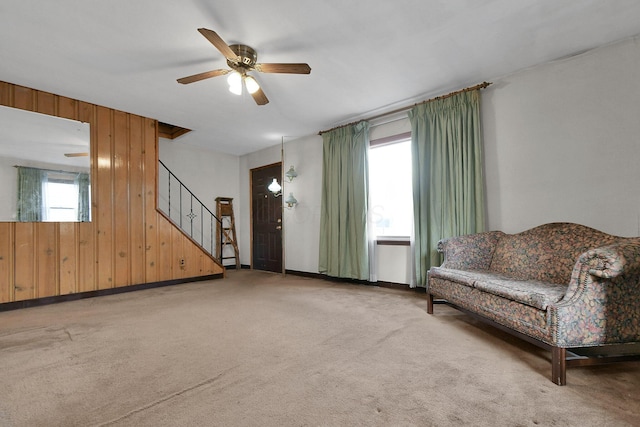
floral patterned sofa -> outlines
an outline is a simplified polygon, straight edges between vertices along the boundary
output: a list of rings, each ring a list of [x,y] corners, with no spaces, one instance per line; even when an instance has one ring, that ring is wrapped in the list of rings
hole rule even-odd
[[[640,343],[640,238],[617,237],[585,226],[569,223],[550,223],[516,234],[506,234],[500,231],[495,231],[444,239],[438,243],[438,251],[444,253],[444,264],[430,269],[428,283],[428,313],[433,314],[434,297],[444,299],[450,304],[488,320],[499,326],[551,350],[552,358],[552,381],[560,386],[566,384],[566,367],[583,364],[585,358],[567,359],[567,349]],[[628,354],[618,358],[629,361]]]

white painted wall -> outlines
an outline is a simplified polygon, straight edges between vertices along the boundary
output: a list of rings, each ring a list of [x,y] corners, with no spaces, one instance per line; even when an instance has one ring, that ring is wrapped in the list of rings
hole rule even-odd
[[[318,269],[322,171],[322,138],[316,134],[307,137],[285,142],[284,169],[287,170],[293,165],[298,173],[297,177],[290,183],[285,180],[283,192],[286,197],[291,191],[299,202],[293,209],[284,209],[285,245],[285,269],[317,273]]]
[[[609,233],[626,236],[640,236],[640,71],[640,39],[636,38],[600,48],[575,57],[533,68],[501,79],[484,91],[482,105],[485,147],[488,215],[488,228],[512,232],[518,232],[546,222],[559,221],[577,222]]]
[[[640,236],[640,105],[640,40],[636,38],[600,48],[572,58],[538,66],[494,81],[493,85],[483,91],[482,106],[487,194],[488,229],[518,232],[550,221],[573,221],[610,233],[625,236]],[[284,212],[285,242],[285,265],[287,269],[317,273],[319,234],[320,189],[322,170],[322,140],[317,134],[301,138],[285,140],[284,170],[293,164],[300,175],[291,184],[285,183],[285,194],[292,190],[300,204],[295,208]],[[242,264],[250,264],[250,213],[249,190],[250,169],[278,162],[282,159],[279,145],[238,158],[215,153],[205,162],[200,154],[189,159],[182,154],[172,151],[173,155],[187,162],[182,168],[190,171],[196,182],[207,182],[206,198],[211,201],[219,192],[210,190],[218,178],[226,186],[224,193],[240,200],[235,206]],[[378,272],[379,280],[408,284],[410,276],[408,247],[383,247],[378,250],[381,268]],[[410,130],[409,121],[405,119],[374,127],[370,136],[374,139]],[[167,158],[167,150],[161,148],[161,159]],[[235,179],[230,178],[235,167]]]
[[[238,180],[239,166],[239,160],[238,156],[221,153],[192,145],[188,143],[187,135],[175,140],[160,138],[159,149],[159,158],[211,211],[215,213],[215,197],[233,197],[234,212],[240,207],[235,204],[240,197]]]
[[[411,257],[410,246],[377,245],[376,249],[377,271],[377,277],[378,281],[405,284],[410,284],[412,280]]]

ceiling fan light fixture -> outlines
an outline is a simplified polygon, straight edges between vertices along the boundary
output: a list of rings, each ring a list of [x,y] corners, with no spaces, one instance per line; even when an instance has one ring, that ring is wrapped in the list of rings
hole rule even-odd
[[[260,87],[256,80],[251,76],[246,76],[244,79],[246,88],[249,93],[252,94],[256,92],[260,89]]]
[[[242,86],[240,85],[232,85],[234,86],[229,86],[229,91],[234,94],[237,95],[242,95]]]
[[[232,71],[227,78],[227,82],[229,85],[229,91],[234,94],[238,95],[242,95],[242,77],[238,71]]]
[[[257,105],[268,105],[269,100],[255,78],[247,75],[248,72],[296,74],[308,74],[312,71],[307,63],[258,63],[256,50],[246,45],[240,44],[228,45],[216,32],[205,28],[197,28],[199,32],[225,57],[229,69],[217,69],[196,74],[177,79],[179,84],[188,84],[223,75],[228,75],[229,91],[240,96],[244,91],[243,86],[251,96]]]

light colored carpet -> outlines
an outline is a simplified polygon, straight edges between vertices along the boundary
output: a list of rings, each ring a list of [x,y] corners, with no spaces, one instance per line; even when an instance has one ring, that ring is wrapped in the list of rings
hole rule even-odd
[[[567,370],[568,385],[562,388],[551,383],[548,353],[480,323],[447,306],[437,305],[434,316],[427,315],[425,295],[413,292],[248,271],[228,271],[228,278],[0,313],[0,426],[443,426],[454,425],[497,426],[640,426],[640,362]]]

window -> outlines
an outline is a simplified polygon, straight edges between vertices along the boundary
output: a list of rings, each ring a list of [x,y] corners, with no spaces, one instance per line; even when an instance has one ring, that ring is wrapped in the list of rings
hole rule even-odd
[[[369,155],[370,217],[374,235],[378,237],[402,237],[408,239],[412,232],[413,223],[411,150],[410,134],[404,134],[394,137],[371,141]]]
[[[16,219],[21,222],[37,222],[41,221],[60,222],[76,221],[89,222],[91,217],[90,196],[91,188],[89,173],[83,172],[73,172],[57,171],[28,167],[16,166],[18,174]]]
[[[69,177],[61,173],[55,173],[49,172],[46,179],[42,182],[43,188],[43,220],[47,221],[57,222],[78,221],[78,209],[79,189],[74,177]]]

